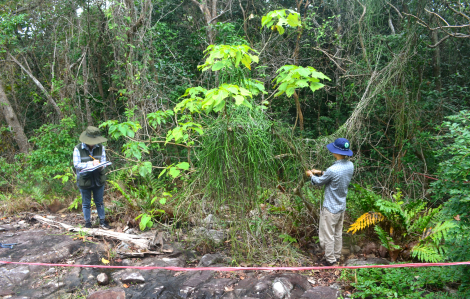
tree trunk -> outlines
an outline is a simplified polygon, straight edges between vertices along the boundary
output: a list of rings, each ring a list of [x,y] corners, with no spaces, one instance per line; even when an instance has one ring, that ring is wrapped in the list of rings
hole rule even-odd
[[[441,91],[442,86],[441,77],[441,66],[440,47],[439,45],[434,48],[433,59],[433,74],[436,79],[436,88],[440,93]],[[439,31],[435,30],[431,32],[432,36],[432,42],[435,46],[439,41],[438,32]]]
[[[297,119],[299,122],[299,126],[301,131],[305,130],[304,129],[304,121],[303,114],[301,110],[301,105],[299,100],[299,96],[295,90],[293,95],[295,100],[297,114],[296,121],[294,125],[294,130],[297,123]],[[303,29],[303,27],[299,27],[297,30],[298,32],[293,57],[294,65],[299,65],[300,53],[300,39],[302,35]],[[301,7],[303,3],[304,0],[297,0],[296,3],[297,7],[297,11],[300,14]],[[309,0],[307,0],[305,6],[306,11],[307,9],[309,4]],[[304,20],[305,20],[306,12],[305,12],[304,16]]]
[[[23,128],[17,118],[16,114],[10,104],[5,93],[1,79],[0,80],[0,108],[5,118],[7,123],[11,128],[14,134],[14,138],[19,146],[20,152],[25,154],[29,152],[29,145],[28,140],[24,132]]]
[[[192,0],[193,3],[197,5],[203,14],[205,19],[206,29],[208,41],[209,44],[214,44],[217,33],[215,29],[212,25],[216,24],[218,18],[228,11],[228,6],[219,14],[217,14],[217,8],[218,0],[212,0],[210,3],[206,0],[200,2],[197,0]]]
[[[87,125],[92,127],[93,123],[92,116],[91,117],[91,112],[88,95],[88,76],[87,59],[86,54],[83,59],[82,66],[83,84],[84,94],[86,113]]]

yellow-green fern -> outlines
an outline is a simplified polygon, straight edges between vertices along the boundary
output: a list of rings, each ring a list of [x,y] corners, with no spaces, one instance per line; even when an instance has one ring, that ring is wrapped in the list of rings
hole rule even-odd
[[[359,217],[350,227],[347,232],[352,232],[353,234],[357,232],[358,231],[382,221],[386,219],[385,218],[380,212],[367,212]]]

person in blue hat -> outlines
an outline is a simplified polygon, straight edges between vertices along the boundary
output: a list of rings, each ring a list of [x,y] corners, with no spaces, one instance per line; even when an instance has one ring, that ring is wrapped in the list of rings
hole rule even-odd
[[[350,182],[354,171],[354,164],[346,158],[351,157],[353,153],[350,148],[350,144],[348,140],[344,138],[339,138],[326,146],[336,159],[333,165],[324,171],[314,169],[306,171],[306,175],[309,176],[313,185],[320,186],[325,185],[324,200],[323,207],[320,214],[319,235],[320,245],[325,252],[325,260],[322,265],[329,266],[336,265],[341,256],[342,242],[342,234],[344,214],[346,207],[346,199],[348,188]]]

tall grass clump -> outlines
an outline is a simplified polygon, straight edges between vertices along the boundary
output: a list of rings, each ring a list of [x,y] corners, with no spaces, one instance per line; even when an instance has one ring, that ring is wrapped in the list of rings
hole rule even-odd
[[[238,109],[233,111],[229,117],[220,117],[214,120],[208,127],[201,141],[201,147],[197,154],[198,162],[200,168],[196,181],[201,191],[217,205],[226,205],[252,209],[258,196],[258,191],[275,187],[279,182],[279,172],[288,165],[297,164],[289,147],[282,142],[272,131],[275,130],[273,122],[269,120],[266,114],[259,110]],[[292,159],[275,159],[282,154],[286,154]]]

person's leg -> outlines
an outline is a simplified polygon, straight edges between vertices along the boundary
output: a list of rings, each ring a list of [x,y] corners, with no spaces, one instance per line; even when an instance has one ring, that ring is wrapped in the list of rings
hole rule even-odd
[[[323,211],[320,211],[319,231],[319,242],[321,249],[325,250],[325,239],[324,224],[323,215]]]
[[[90,223],[91,221],[91,215],[90,211],[91,205],[91,189],[81,189],[82,188],[79,189],[82,196],[82,209],[84,217],[84,219],[86,223]]]
[[[334,252],[336,260],[339,261],[341,256],[342,244],[342,235],[344,216],[344,212],[337,214],[336,224],[334,230],[335,230],[334,235]]]
[[[100,186],[102,187],[94,187],[93,190],[93,199],[96,206],[98,215],[101,224],[105,219],[105,213],[103,201],[104,187],[105,186]]]
[[[321,223],[319,236],[321,240],[321,244],[322,244],[325,251],[325,257],[328,262],[332,263],[336,262],[334,251],[334,222],[333,224],[335,214],[330,213],[327,209],[323,209],[321,217]]]

